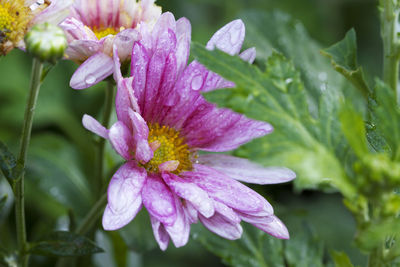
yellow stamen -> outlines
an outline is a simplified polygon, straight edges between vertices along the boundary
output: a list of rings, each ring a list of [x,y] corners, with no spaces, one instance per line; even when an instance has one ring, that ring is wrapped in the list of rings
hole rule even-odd
[[[99,28],[95,26],[92,29],[96,36],[99,40],[104,37],[108,35],[116,35],[119,31],[114,28]]]
[[[157,124],[149,124],[149,137],[148,139],[149,143],[155,142],[160,144],[158,148],[154,151],[154,155],[152,159],[147,163],[143,166],[150,172],[158,172],[158,166],[163,162],[175,160],[180,162],[177,168],[173,173],[178,174],[183,171],[188,171],[192,169],[191,157],[191,153],[188,146],[184,140],[176,130],[167,126],[161,126]]]

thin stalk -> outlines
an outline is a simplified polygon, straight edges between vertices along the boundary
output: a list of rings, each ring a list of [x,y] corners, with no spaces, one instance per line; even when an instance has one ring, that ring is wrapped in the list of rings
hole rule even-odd
[[[76,233],[80,235],[84,235],[91,229],[94,224],[101,216],[105,206],[106,206],[107,200],[107,194],[103,194],[98,201],[97,201],[89,212],[76,229]]]
[[[395,93],[396,98],[399,103],[398,95],[399,95],[398,81],[399,75],[399,68],[400,52],[396,26],[398,22],[399,13],[399,9],[397,5],[397,1],[391,0],[380,0],[381,4],[381,34],[383,42],[383,78],[385,82],[392,88]]]
[[[40,87],[43,69],[43,65],[38,59],[33,59],[33,63],[30,87],[28,99],[25,111],[24,123],[22,131],[20,150],[18,158],[18,163],[23,170],[25,169],[28,149],[31,137],[31,131],[33,122],[33,118]],[[15,196],[16,227],[18,248],[21,256],[21,262],[22,266],[27,266],[28,262],[28,255],[26,254],[27,240],[25,218],[24,193],[24,170],[21,175],[14,185],[13,189]]]
[[[101,192],[104,182],[103,172],[104,170],[104,159],[105,143],[105,139],[101,138],[100,139],[97,144],[98,148],[98,152],[96,156],[96,169],[95,167],[96,172],[95,179],[94,183],[99,185],[97,192]],[[102,125],[107,128],[109,127],[110,119],[113,105],[114,95],[114,81],[110,80],[107,82],[107,86],[105,92],[105,98],[103,116],[102,121]]]

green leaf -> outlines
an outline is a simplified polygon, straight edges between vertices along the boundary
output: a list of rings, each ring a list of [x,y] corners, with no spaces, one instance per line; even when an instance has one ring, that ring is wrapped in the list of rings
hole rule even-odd
[[[364,122],[362,116],[355,111],[351,104],[347,103],[348,104],[344,104],[339,115],[340,123],[341,121],[342,130],[346,137],[349,143],[355,152],[357,156],[361,158],[368,153],[368,144],[366,136],[366,131]]]
[[[2,172],[7,179],[12,180],[17,179],[19,176],[19,170],[17,162],[15,156],[9,151],[7,147],[4,143],[0,141],[0,167],[2,171]]]
[[[335,267],[354,267],[349,258],[346,254],[347,253],[342,252],[332,251],[331,254],[335,264]]]
[[[330,58],[332,64],[336,70],[344,76],[357,88],[367,97],[370,92],[370,90],[365,80],[362,68],[358,66],[357,59],[357,51],[356,34],[354,29],[351,29],[346,35],[344,39],[328,48],[321,51],[322,54]]]
[[[63,256],[82,256],[97,253],[103,252],[103,250],[97,246],[94,242],[83,236],[78,235],[70,232],[62,231],[58,231],[50,234],[47,240],[33,243],[29,251],[30,253],[42,255]]]
[[[400,162],[400,109],[397,104],[395,95],[392,89],[381,81],[377,79],[376,82],[375,92],[377,99],[377,104],[372,107],[373,111],[374,119],[373,123],[384,137],[386,141],[389,145],[394,159]]]
[[[198,232],[194,234],[194,238],[204,246],[211,252],[221,258],[225,264],[237,267],[264,267],[268,266],[275,267],[285,267],[284,261],[283,246],[282,241],[268,235],[254,227],[249,225],[244,225],[244,231],[241,239],[233,241],[224,239],[212,233],[200,226],[198,228]]]
[[[314,119],[310,113],[303,85],[300,78],[300,74],[296,71],[292,63],[281,54],[273,53],[266,63],[268,67],[265,72],[235,57],[217,50],[209,51],[200,45],[193,42],[192,47],[192,55],[209,69],[221,75],[226,79],[234,82],[237,87],[229,90],[217,90],[206,94],[206,98],[222,106],[230,108],[251,118],[269,122],[274,126],[275,132],[263,140],[262,145],[249,152],[248,156],[253,159],[252,154],[259,154],[257,158],[268,159],[267,164],[273,164],[284,165],[295,170],[299,174],[294,184],[300,189],[305,188],[314,188],[327,184],[334,185],[346,195],[351,194],[353,189],[349,183],[339,162],[332,148],[332,142],[326,145],[324,143],[327,139],[324,132],[320,130],[321,125],[325,125],[325,121],[319,122]],[[341,133],[335,131],[331,136]]]

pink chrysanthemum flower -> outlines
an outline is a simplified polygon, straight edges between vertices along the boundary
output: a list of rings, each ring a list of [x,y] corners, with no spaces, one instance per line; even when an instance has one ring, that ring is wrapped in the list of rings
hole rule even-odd
[[[209,230],[227,239],[238,239],[242,233],[241,220],[247,222],[276,237],[285,239],[290,237],[284,224],[274,215],[272,206],[260,195],[238,181],[260,184],[271,184],[289,181],[296,177],[290,169],[275,167],[266,168],[244,159],[222,154],[198,154],[198,151],[218,152],[229,151],[253,139],[271,133],[273,129],[268,123],[252,120],[230,110],[218,108],[203,98],[200,92],[233,85],[195,61],[187,66],[191,36],[191,25],[184,17],[176,21],[171,13],[165,13],[160,18],[151,33],[143,34],[143,38],[133,45],[131,72],[132,78],[122,78],[116,48],[114,52],[115,67],[116,71],[114,77],[118,84],[116,107],[118,120],[108,131],[93,118],[87,115],[83,116],[83,123],[86,128],[109,140],[114,148],[126,161],[113,176],[108,187],[108,203],[103,216],[103,227],[107,230],[116,230],[128,224],[136,215],[143,205],[149,213],[155,237],[162,251],[167,248],[170,238],[176,247],[185,245],[189,239],[190,224],[200,221]],[[209,41],[207,47],[211,49],[216,47],[234,55],[239,53],[244,39],[245,29],[241,20],[236,20],[223,27]],[[255,50],[251,49],[239,54],[242,58],[251,62],[255,59]]]
[[[68,58],[82,65],[76,71],[73,75],[70,82],[70,86],[75,89],[84,89],[93,85],[101,81],[113,73],[113,63],[112,56],[113,44],[117,45],[119,53],[119,57],[122,62],[129,61],[133,43],[141,36],[136,28],[151,28],[160,16],[161,12],[161,8],[155,5],[153,0],[117,0],[75,0],[74,5],[72,7],[71,16],[64,21],[60,25],[66,33],[69,46],[66,52]]]
[[[0,55],[5,55],[10,52],[13,48],[17,47],[22,49],[26,48],[23,39],[28,30],[35,24],[46,22],[57,24],[68,15],[68,7],[73,3],[69,0],[48,0],[44,1],[26,0],[0,0]]]

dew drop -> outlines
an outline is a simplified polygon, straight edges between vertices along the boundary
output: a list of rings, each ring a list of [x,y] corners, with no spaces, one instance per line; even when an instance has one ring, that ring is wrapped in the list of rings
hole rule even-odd
[[[203,79],[202,75],[198,75],[194,77],[191,83],[192,90],[198,91],[197,90],[201,89],[201,88],[203,84]]]
[[[96,77],[94,75],[90,74],[86,76],[85,81],[87,85],[91,85],[95,83],[96,81]]]

